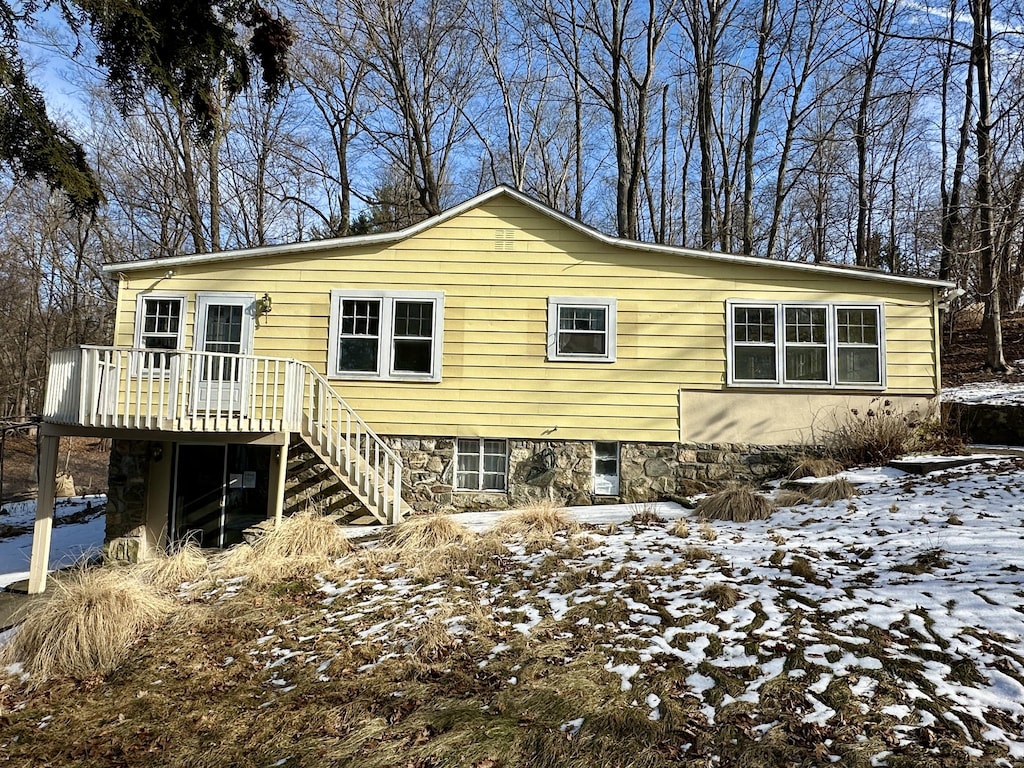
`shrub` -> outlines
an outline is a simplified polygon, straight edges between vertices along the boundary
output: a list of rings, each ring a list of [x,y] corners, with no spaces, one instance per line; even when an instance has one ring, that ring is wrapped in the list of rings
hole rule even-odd
[[[20,662],[37,683],[54,676],[68,676],[83,679],[112,671],[125,659],[126,653],[143,635],[163,622],[176,607],[173,599],[152,585],[141,582],[128,571],[100,568],[81,570],[52,580],[52,595],[34,606],[6,646],[0,647],[0,664]]]
[[[876,464],[884,463],[905,453],[911,449],[916,419],[892,405],[891,401],[885,400],[878,403],[862,413],[857,409],[850,410],[844,418],[838,419],[835,427],[824,434],[822,440],[825,455],[846,466]]]
[[[763,495],[747,487],[737,487],[724,490],[703,499],[696,505],[696,512],[705,519],[712,519],[742,522],[767,519],[775,509],[771,501]]]

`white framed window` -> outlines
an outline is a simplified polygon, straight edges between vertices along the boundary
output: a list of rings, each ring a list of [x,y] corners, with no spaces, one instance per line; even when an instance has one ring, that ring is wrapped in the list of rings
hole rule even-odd
[[[614,362],[616,358],[616,298],[568,297],[549,297],[548,302],[547,340],[547,360],[552,361],[597,362]]]
[[[600,496],[617,496],[619,492],[619,443],[615,442],[599,441],[593,443],[593,494]]]
[[[134,346],[139,349],[150,350],[143,354],[142,370],[167,371],[170,367],[171,356],[168,351],[183,349],[185,326],[184,317],[186,297],[179,294],[158,294],[148,293],[138,295],[137,300]]]
[[[456,440],[455,491],[487,491],[504,492],[506,488],[507,464],[507,441],[502,439],[470,438],[460,438]]]
[[[351,290],[332,290],[329,332],[328,376],[335,378],[369,378],[387,380],[441,381],[443,322],[443,293]]]
[[[885,384],[884,325],[883,304],[873,303],[749,302],[730,299],[727,303],[728,362],[728,384],[735,385],[804,387],[882,388]]]

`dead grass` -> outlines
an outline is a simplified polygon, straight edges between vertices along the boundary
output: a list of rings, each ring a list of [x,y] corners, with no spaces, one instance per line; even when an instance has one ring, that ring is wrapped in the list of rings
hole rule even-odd
[[[803,505],[812,503],[813,499],[805,493],[799,490],[793,489],[784,489],[779,491],[774,495],[773,501],[777,508],[783,508]]]
[[[833,475],[843,470],[843,465],[833,458],[829,457],[811,456],[806,455],[798,457],[793,468],[788,476],[788,480],[795,480],[807,477],[825,477]]]
[[[775,507],[767,497],[747,487],[742,486],[721,491],[698,502],[696,512],[706,520],[724,520],[736,522],[743,522],[766,519],[775,511]]]
[[[680,538],[687,538],[690,534],[690,527],[688,521],[684,518],[678,518],[672,525],[669,530],[669,534]]]
[[[165,620],[175,608],[174,600],[151,584],[143,583],[125,570],[103,568],[83,569],[52,580],[52,594],[29,613],[8,644],[0,648],[0,666],[20,661],[35,683],[54,677],[70,676],[81,680],[110,672],[125,660],[128,650],[148,632]]]
[[[737,604],[739,597],[739,593],[737,589],[731,585],[719,582],[705,587],[700,594],[701,597],[713,603],[721,610],[726,610],[733,607]]]
[[[419,551],[435,549],[442,546],[467,544],[475,539],[476,535],[450,515],[443,513],[415,516],[409,518],[400,525],[394,527],[388,532],[387,539],[391,546],[404,551]]]
[[[174,545],[169,553],[160,553],[134,566],[131,570],[134,576],[141,581],[163,590],[176,591],[183,583],[200,581],[210,574],[210,564],[200,548],[192,540]]]
[[[581,528],[559,505],[546,501],[534,504],[503,517],[493,529],[493,533],[503,539],[522,539],[529,543],[541,543],[553,540],[556,533],[564,532],[570,534],[578,532]]]
[[[352,552],[354,546],[331,518],[307,510],[282,519],[279,525],[270,529],[254,543],[237,545],[228,551],[214,566],[220,576],[245,576],[253,585],[260,586],[305,575],[311,575],[317,570],[328,566],[335,559]]]
[[[856,497],[856,489],[846,478],[836,478],[820,483],[808,484],[800,489],[802,493],[810,499],[830,504],[840,500]]]

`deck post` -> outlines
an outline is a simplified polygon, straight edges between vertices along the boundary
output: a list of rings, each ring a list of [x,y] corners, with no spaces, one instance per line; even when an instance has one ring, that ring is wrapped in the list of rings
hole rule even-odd
[[[273,474],[271,480],[271,495],[273,502],[273,508],[275,527],[281,523],[283,517],[284,501],[286,486],[290,433],[283,432],[284,443],[280,447],[275,458],[276,466],[272,465]]]
[[[51,534],[54,511],[56,476],[59,442],[59,436],[41,434],[39,442],[38,491],[32,546],[28,593],[39,594],[45,591],[48,569]]]

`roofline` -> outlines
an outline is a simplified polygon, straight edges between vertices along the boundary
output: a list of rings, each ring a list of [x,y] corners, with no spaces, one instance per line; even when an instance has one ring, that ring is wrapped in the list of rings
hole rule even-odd
[[[106,273],[128,272],[260,257],[297,255],[339,248],[387,244],[401,241],[458,216],[501,195],[506,195],[526,206],[602,243],[622,248],[736,264],[766,266],[860,279],[936,288],[953,288],[955,283],[933,279],[887,274],[856,267],[786,261],[643,242],[607,235],[505,185],[500,185],[473,197],[437,215],[395,232],[334,238],[278,245],[106,264],[102,268]]]

